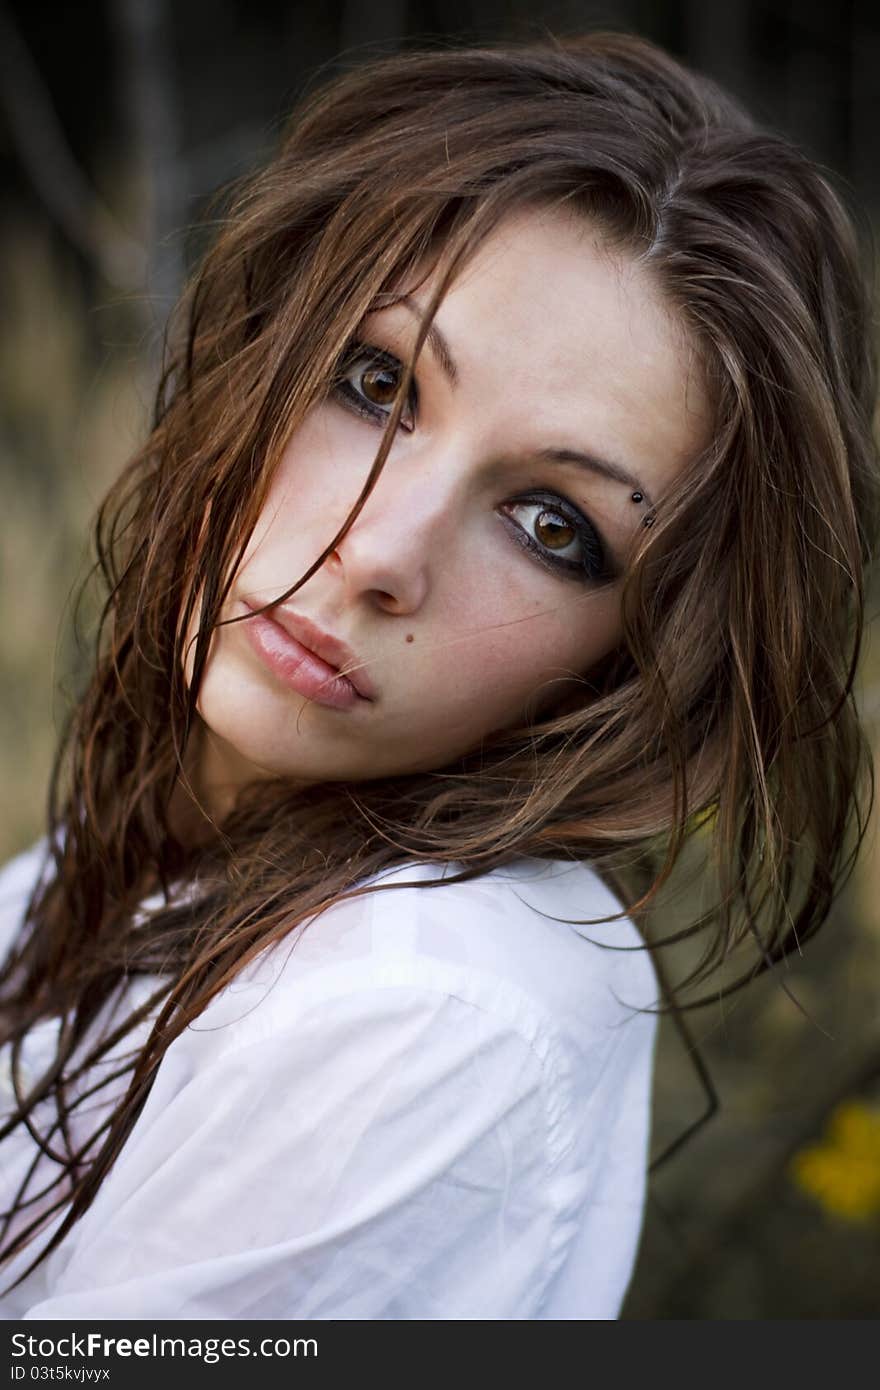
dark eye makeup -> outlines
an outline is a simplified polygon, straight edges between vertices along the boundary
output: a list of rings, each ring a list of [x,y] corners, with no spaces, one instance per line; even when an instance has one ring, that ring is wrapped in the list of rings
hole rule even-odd
[[[345,352],[332,392],[345,404],[365,418],[384,424],[393,407],[398,390],[393,379],[403,373],[403,365],[393,354],[359,341],[354,341]],[[413,430],[418,406],[418,388],[413,379],[408,400],[401,417],[400,428],[409,434]],[[362,390],[352,384],[351,377],[371,380],[371,388],[386,399],[378,404],[367,397]]]
[[[554,491],[539,489],[519,496],[504,504],[501,510],[515,541],[554,575],[573,578],[585,583],[612,582],[618,574],[596,529],[584,514],[567,499]],[[398,389],[396,382],[403,374],[403,364],[393,354],[358,340],[353,340],[344,353],[331,389],[331,396],[345,408],[377,425],[384,425],[394,405]],[[401,417],[400,427],[406,434],[414,431],[420,395],[414,379]],[[364,388],[380,399],[370,399]],[[545,541],[538,534],[543,529]]]

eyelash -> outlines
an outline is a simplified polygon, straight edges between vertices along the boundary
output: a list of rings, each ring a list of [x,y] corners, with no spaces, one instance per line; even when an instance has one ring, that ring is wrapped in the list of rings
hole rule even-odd
[[[391,413],[370,402],[353,388],[345,378],[362,361],[370,367],[385,367],[392,371],[402,371],[402,363],[391,354],[362,342],[355,340],[349,346],[344,355],[333,389],[333,394],[344,404],[362,417],[383,425]],[[414,422],[417,414],[419,396],[416,384],[413,379],[407,404]],[[406,424],[406,407],[401,417],[400,428],[407,433],[412,432],[413,426]]]
[[[608,582],[617,577],[607,559],[605,549],[595,529],[584,515],[565,498],[553,492],[544,493],[539,491],[520,496],[505,504],[505,514],[512,527],[514,538],[553,574],[571,577],[586,583]],[[344,355],[330,394],[345,408],[373,423],[383,425],[391,412],[373,404],[354,388],[347,379],[354,367],[362,362],[371,367],[385,367],[392,371],[402,371],[403,365],[393,354],[354,339]],[[517,522],[508,516],[507,510],[528,505],[540,507],[539,515],[548,512],[562,519],[573,528],[580,543],[584,557],[582,561],[563,559],[542,546]],[[400,428],[409,434],[413,431],[418,411],[419,392],[413,380],[408,401],[401,418]],[[405,424],[407,409],[411,414],[413,424]]]

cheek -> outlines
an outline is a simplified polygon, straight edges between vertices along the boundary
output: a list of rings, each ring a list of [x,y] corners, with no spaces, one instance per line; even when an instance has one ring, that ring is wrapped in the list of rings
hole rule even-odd
[[[619,598],[616,591],[592,592],[577,596],[561,609],[532,601],[521,605],[519,613],[509,600],[483,607],[479,620],[467,625],[475,632],[471,639],[452,638],[448,651],[441,647],[421,668],[417,684],[433,692],[432,706],[469,711],[472,718],[491,722],[544,708],[578,687],[580,678],[615,646],[620,636]]]

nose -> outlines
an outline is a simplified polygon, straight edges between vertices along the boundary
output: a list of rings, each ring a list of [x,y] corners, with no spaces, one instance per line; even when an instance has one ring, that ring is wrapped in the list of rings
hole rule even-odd
[[[406,458],[388,460],[362,510],[327,562],[339,569],[349,601],[365,597],[387,612],[403,615],[416,613],[424,604],[436,578],[440,557],[448,565],[456,527],[457,489],[451,468],[444,469],[435,459],[433,467],[411,454]]]

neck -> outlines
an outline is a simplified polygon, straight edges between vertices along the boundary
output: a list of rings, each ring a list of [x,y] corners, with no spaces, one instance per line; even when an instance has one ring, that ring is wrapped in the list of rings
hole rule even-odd
[[[186,847],[198,847],[212,841],[235,806],[238,795],[245,787],[261,781],[272,780],[272,774],[253,765],[199,720],[191,735],[184,759],[184,770],[173,790],[169,812],[169,826],[173,835]]]
[[[243,776],[236,777],[223,750],[217,747],[217,740],[200,720],[190,738],[184,758],[184,768],[174,787],[169,810],[169,825],[174,837],[189,848],[204,844],[215,837],[218,829],[234,806],[237,793],[246,780]]]

